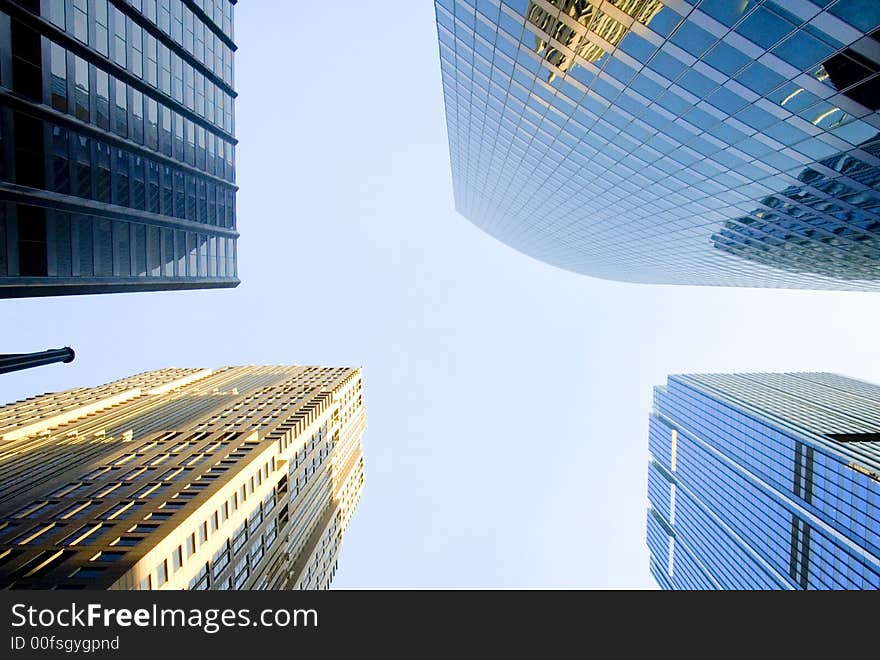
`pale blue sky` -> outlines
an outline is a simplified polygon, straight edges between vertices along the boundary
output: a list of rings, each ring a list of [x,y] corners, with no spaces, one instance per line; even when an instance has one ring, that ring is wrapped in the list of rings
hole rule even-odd
[[[876,294],[633,285],[603,281],[561,271],[514,252],[454,213],[433,10],[429,1],[302,3],[263,0],[238,4],[236,11],[237,150],[240,287],[234,290],[133,294],[0,301],[6,324],[3,352],[27,351],[72,344],[77,360],[0,377],[0,401],[102,382],[158,367],[296,363],[364,366],[368,429],[365,436],[366,486],[345,541],[334,587],[550,587],[653,588],[645,545],[647,425],[653,387],[671,373],[710,371],[828,370],[880,383],[876,335],[880,322],[880,297]]]

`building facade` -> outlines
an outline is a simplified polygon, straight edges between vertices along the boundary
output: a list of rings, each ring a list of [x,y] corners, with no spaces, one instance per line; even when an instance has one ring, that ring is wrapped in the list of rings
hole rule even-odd
[[[654,388],[654,410],[650,420],[647,537],[651,572],[662,589],[880,589],[880,387],[829,373],[799,373],[795,374],[713,374],[670,376],[665,387]]]
[[[598,277],[631,282],[863,290],[880,289],[880,3],[849,0],[774,2],[763,0],[435,0],[435,10],[456,210],[483,230],[516,249],[555,266]]]
[[[360,369],[292,366],[288,367],[232,367],[217,369],[160,369],[103,385],[36,397],[0,407],[0,589],[326,589],[335,573],[343,534],[358,502],[364,478],[361,439],[366,424]]]
[[[227,287],[237,286],[234,147],[233,0],[0,0],[0,297],[12,297]]]

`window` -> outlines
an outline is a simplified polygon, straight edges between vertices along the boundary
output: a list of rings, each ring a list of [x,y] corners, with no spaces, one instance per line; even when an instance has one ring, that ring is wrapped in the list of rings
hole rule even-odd
[[[190,581],[189,588],[191,590],[207,590],[209,581],[208,578],[208,568],[206,563],[202,568],[198,574]]]
[[[75,37],[83,43],[88,44],[88,0],[73,0],[73,33]]]
[[[66,52],[63,48],[52,42],[50,52],[51,83],[50,92],[50,102],[52,107],[62,112],[67,112],[67,81]]]
[[[252,547],[250,553],[250,564],[255,567],[262,558],[264,553],[262,540],[260,537],[255,543]]]
[[[47,506],[48,502],[46,501],[40,501],[38,502],[27,506],[17,512],[12,516],[15,518],[30,518],[40,514],[43,509]]]
[[[97,506],[97,504],[90,501],[76,503],[64,511],[60,516],[61,519],[79,518],[84,516]]]
[[[96,50],[106,57],[109,53],[108,48],[109,41],[108,22],[108,7],[107,0],[96,0],[95,5],[95,20],[94,24],[96,37]],[[50,3],[54,5],[60,3]]]
[[[114,519],[123,520],[128,518],[139,510],[145,504],[142,502],[123,501],[115,505],[98,517],[109,520]]]
[[[98,537],[97,532],[106,526],[100,524],[86,525],[78,529],[60,541],[59,544],[67,546],[76,545],[88,545],[95,541]]]
[[[103,550],[91,558],[91,561],[103,561],[112,562],[117,561],[121,559],[126,555],[125,551]]]
[[[241,589],[245,583],[249,574],[248,557],[246,554],[235,566],[233,570],[233,589]]]
[[[247,530],[246,523],[242,523],[236,530],[233,535],[232,548],[233,554],[237,554],[245,544],[247,537]]]
[[[225,543],[214,555],[211,562],[212,568],[212,576],[216,579],[229,563],[229,552],[228,543]]]
[[[47,525],[39,525],[16,537],[12,542],[16,545],[23,545],[30,542],[48,532],[49,530],[59,526],[54,523],[50,523]]]
[[[205,521],[200,525],[199,530],[199,542],[204,544],[207,540],[208,536],[208,531],[207,522]]]
[[[157,586],[160,587],[166,583],[169,579],[168,564],[166,559],[163,559],[157,567]]]
[[[121,80],[115,80],[114,83],[114,96],[116,109],[113,130],[122,137],[127,137],[128,133],[127,90],[127,86]]]
[[[191,533],[186,540],[186,556],[189,557],[195,553],[196,549],[196,544],[195,533]]]
[[[125,68],[127,64],[126,51],[126,18],[124,14],[114,7],[110,7],[114,27],[113,52],[113,58],[116,63]]]
[[[75,165],[75,188],[73,192],[78,196],[87,198],[91,198],[91,158],[90,139],[84,136],[74,135]]]
[[[89,66],[87,62],[79,57],[74,57],[74,63],[75,83],[74,92],[75,106],[74,113],[77,118],[83,121],[88,122],[90,118],[89,105]]]
[[[86,568],[80,568],[70,577],[74,577],[78,579],[99,579],[105,575],[107,569],[104,567],[90,567]]]
[[[259,505],[250,515],[248,519],[248,523],[249,531],[252,534],[257,530],[263,518],[263,514],[262,510]]]

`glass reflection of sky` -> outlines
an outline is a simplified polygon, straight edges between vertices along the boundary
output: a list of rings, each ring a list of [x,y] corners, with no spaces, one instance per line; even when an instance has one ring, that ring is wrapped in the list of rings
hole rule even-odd
[[[877,181],[866,172],[880,165],[873,145],[880,128],[880,118],[870,102],[878,83],[877,42],[870,33],[880,24],[880,4],[856,11],[842,1],[824,8],[781,9],[774,3],[704,1],[694,8],[645,0],[582,1],[574,0],[436,0],[436,10],[456,208],[471,221],[514,248],[558,266],[594,276],[635,282],[852,289],[876,289],[880,264],[874,255],[878,232]],[[765,233],[770,245],[796,235],[795,249],[750,251]],[[720,245],[738,241],[750,249],[726,249]],[[770,200],[763,219],[754,214]]]

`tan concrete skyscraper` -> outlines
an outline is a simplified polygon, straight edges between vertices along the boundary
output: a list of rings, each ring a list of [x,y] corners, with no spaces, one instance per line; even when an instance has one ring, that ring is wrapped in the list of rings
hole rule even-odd
[[[342,537],[360,495],[364,478],[361,439],[366,424],[361,369],[291,366],[161,369],[99,386],[40,396],[0,407],[0,588],[181,589],[326,589],[334,575]]]

